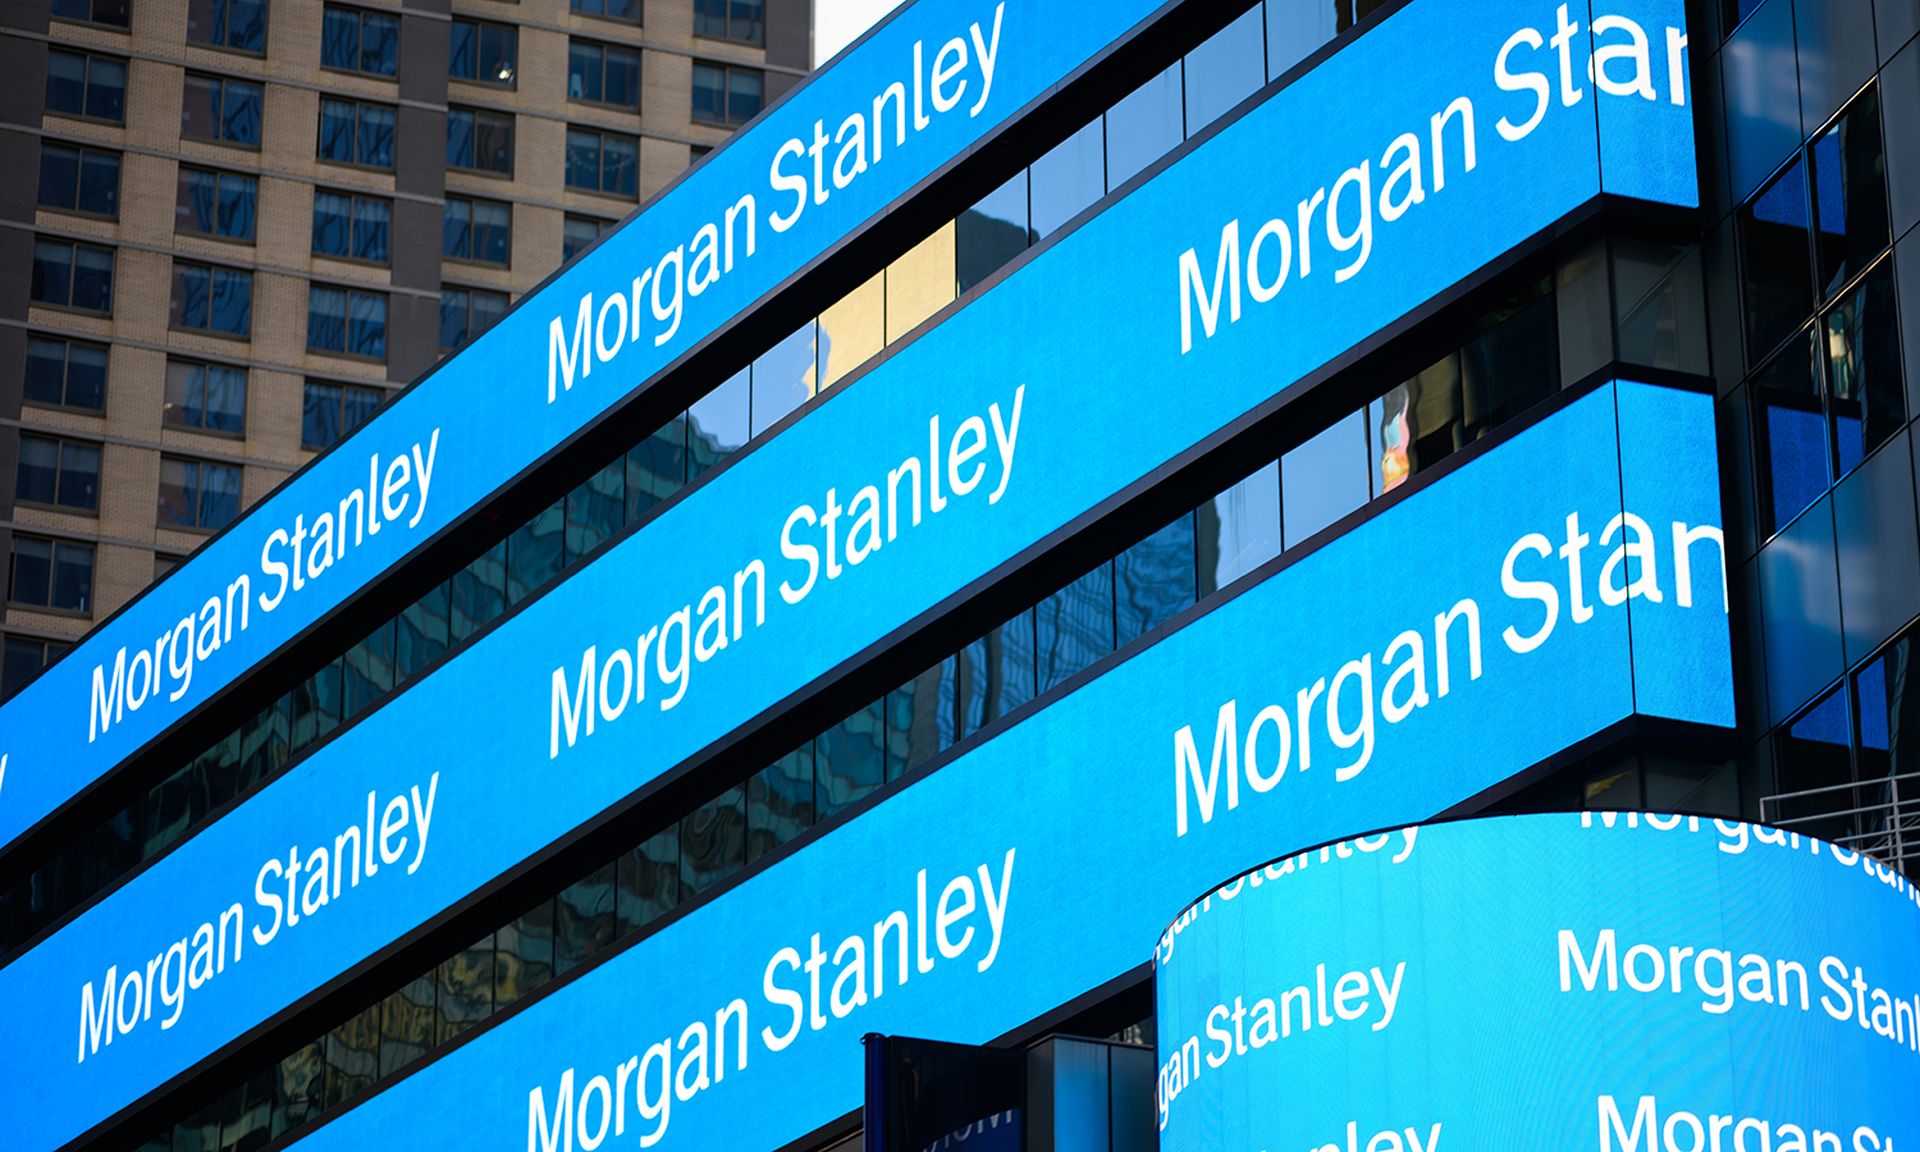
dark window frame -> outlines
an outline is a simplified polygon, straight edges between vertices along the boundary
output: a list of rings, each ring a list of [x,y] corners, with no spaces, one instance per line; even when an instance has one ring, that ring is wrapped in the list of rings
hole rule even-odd
[[[344,197],[349,201],[347,223],[348,253],[338,253],[319,250],[313,246],[312,228],[309,235],[309,255],[324,259],[341,261],[369,267],[390,268],[392,263],[393,198],[386,196],[348,188],[317,186],[314,191],[314,199],[310,212],[317,212],[321,195]],[[387,236],[385,257],[380,259],[355,255],[351,251],[358,247],[357,239],[359,222],[358,207],[362,201],[382,205],[387,211]]]
[[[464,297],[464,339],[450,347],[443,344],[439,345],[439,351],[445,354],[467,346],[498,322],[498,316],[484,328],[475,329],[473,303],[476,293],[500,298],[502,304],[500,316],[511,306],[511,294],[500,289],[468,285],[443,283],[441,291],[441,309],[442,321],[439,332],[444,332],[444,318],[448,293],[457,293]]]
[[[190,236],[250,246],[257,245],[259,185],[257,174],[222,169],[182,162],[179,166],[179,174],[176,179],[176,195],[188,172],[213,176],[215,180],[216,217],[222,179],[229,178],[251,184],[254,209],[252,216],[253,226],[250,233],[245,237],[216,231],[208,232],[182,226],[183,217],[176,198],[175,234]]]
[[[183,108],[181,139],[214,144],[255,152],[261,151],[264,135],[264,83],[255,79],[227,76],[215,73],[189,70],[185,76],[186,83],[194,80],[211,81],[220,85],[221,114],[217,117],[218,127],[224,131],[227,122],[225,113],[229,85],[245,85],[256,90],[256,101],[260,111],[260,139],[250,140],[232,138],[222,134],[210,137],[190,134],[187,130],[187,121]],[[187,91],[183,84],[182,100],[187,100]]]
[[[163,466],[171,461],[194,466],[193,490],[194,522],[187,524],[165,518],[161,512],[158,489],[156,489],[156,526],[163,529],[187,533],[212,535],[225,528],[228,524],[210,525],[201,522],[206,489],[205,478],[208,469],[224,469],[234,473],[238,481],[235,487],[236,512],[229,524],[236,522],[244,511],[244,470],[242,465],[175,453],[163,453],[160,458]]]
[[[562,238],[563,242],[563,263],[587,250],[618,225],[618,221],[568,211],[563,216]],[[583,245],[569,255],[566,250],[568,242],[566,235],[567,226],[576,222],[590,223],[598,228],[594,239]]]
[[[443,223],[442,258],[457,263],[489,268],[506,269],[511,267],[513,238],[513,203],[462,194],[449,193],[444,198],[445,207],[450,208],[457,202],[468,205],[467,254],[458,255],[445,251],[445,228]],[[477,226],[474,220],[474,209],[482,205],[505,210],[507,215],[506,232],[506,258],[499,262],[475,255],[478,246],[476,238]]]
[[[644,76],[643,53],[640,46],[599,40],[586,37],[568,37],[568,102],[581,105],[616,110],[626,113],[642,111],[644,99]],[[630,104],[609,101],[605,99],[573,95],[571,86],[573,54],[576,47],[591,48],[599,53],[600,88],[604,96],[606,89],[606,64],[608,51],[630,52],[634,58],[634,101]]]
[[[267,55],[271,24],[271,5],[265,0],[260,0],[259,7],[261,12],[260,31],[260,46],[255,48],[207,39],[196,39],[193,34],[193,0],[188,1],[188,23],[183,42],[193,47],[232,53],[253,58],[263,58]],[[205,0],[209,4],[227,9],[227,18],[224,22],[231,33],[231,9],[238,0]]]
[[[227,265],[201,260],[174,258],[169,277],[169,330],[229,340],[251,341],[251,313],[254,269]],[[234,332],[212,326],[213,310],[213,279],[216,272],[245,278],[248,297],[246,331]],[[202,328],[185,325],[175,318],[175,313],[180,310],[176,305],[174,294],[179,289],[181,272],[189,269],[205,270],[208,274],[208,308],[209,327]]]
[[[99,147],[92,144],[43,138],[41,142],[41,181],[36,189],[36,207],[89,219],[117,221],[123,171],[124,153],[118,150]],[[95,212],[80,206],[80,191],[84,184],[83,173],[89,156],[110,157],[114,165],[115,175],[113,211],[106,213]],[[44,188],[44,176],[46,169],[46,154],[51,149],[74,152],[75,177],[73,204],[50,204],[38,195]]]
[[[7,606],[81,619],[92,618],[97,578],[98,549],[93,542],[26,532],[14,535],[9,559],[6,601]],[[20,543],[33,540],[49,546],[48,564],[49,568],[47,603],[22,598],[16,595],[18,580],[18,552]],[[59,553],[67,548],[87,553],[87,587],[84,599],[86,606],[77,608],[53,603],[60,561]]]
[[[644,0],[630,0],[633,10],[633,16],[628,16],[608,13],[603,9],[612,0],[599,0],[602,10],[597,12],[580,7],[582,0],[568,0],[568,15],[615,23],[624,27],[644,26]],[[507,0],[517,4],[518,0]]]
[[[59,344],[62,348],[61,391],[63,399],[57,403],[26,395],[23,382],[23,404],[41,408],[80,413],[96,416],[104,415],[106,406],[107,381],[110,377],[110,345],[49,333],[30,332],[27,338],[29,350],[35,341]],[[73,348],[77,345],[98,350],[108,362],[109,368],[104,370],[101,391],[101,404],[97,407],[73,404],[65,399],[71,392],[71,364]]]
[[[449,57],[447,71],[448,79],[499,90],[517,91],[519,75],[518,58],[519,54],[518,25],[460,14],[455,14],[449,24]],[[509,40],[508,77],[504,79],[492,78],[482,74],[483,37],[490,31],[505,32]],[[454,26],[467,25],[472,27],[472,39],[470,43],[474,75],[465,75],[454,71]]]
[[[706,39],[762,47],[766,42],[766,7],[764,0],[760,0],[758,20],[747,21],[751,30],[744,34],[735,31],[734,0],[717,0],[723,9],[719,18],[721,27],[717,32],[708,21],[713,18],[701,10],[705,0],[695,0],[693,15],[694,36]]]
[[[401,60],[397,45],[399,31],[399,13],[387,10],[369,9],[347,4],[328,3],[322,5],[322,70],[339,74],[366,77],[397,82]],[[349,68],[325,62],[326,52],[326,16],[330,13],[350,14],[358,21],[356,29],[356,55],[364,62],[365,52],[366,20],[370,18],[392,20],[395,26],[396,47],[393,72],[378,72],[359,67]]]
[[[117,0],[84,0],[89,11],[88,17],[80,17],[62,13],[57,10],[61,0],[55,0],[48,15],[50,19],[78,25],[106,28],[124,32],[130,29],[131,0],[118,0],[119,6],[124,10],[126,18],[119,21],[101,19],[96,13],[103,3],[113,4]]]
[[[693,105],[691,118],[694,123],[732,129],[747,123],[766,108],[766,73],[764,69],[707,59],[695,59],[691,62],[696,76],[701,68],[716,70],[721,74],[722,82],[720,90],[726,105],[718,120],[700,114],[697,101]],[[750,116],[736,116],[732,107],[733,76],[736,72],[755,76],[760,82],[760,96],[759,105]]]
[[[472,156],[475,163],[471,165],[458,163],[449,156],[446,161],[448,169],[499,179],[513,180],[517,156],[517,118],[513,113],[467,105],[449,105],[447,122],[450,134],[457,115],[472,118]],[[506,164],[505,169],[477,166],[482,153],[480,146],[481,124],[484,119],[504,123],[507,137]]]
[[[63,245],[69,248],[67,293],[68,303],[50,301],[31,296],[31,282],[28,306],[97,317],[111,317],[117,288],[117,248],[110,246],[56,236],[46,236],[35,234],[34,241],[36,250],[41,243]],[[77,267],[76,254],[81,248],[108,253],[107,301],[105,308],[97,309],[72,303]],[[34,260],[38,264],[37,250]]]
[[[597,151],[599,162],[597,169],[598,183],[594,188],[571,182],[572,166],[569,159],[563,158],[563,185],[567,190],[612,198],[623,201],[639,202],[639,178],[641,137],[595,126],[569,123],[566,127],[565,149],[572,151],[572,137],[576,134],[596,136],[599,141]],[[608,169],[606,158],[606,141],[610,137],[632,144],[634,160],[634,191],[630,194],[617,190],[610,190],[605,186]]]
[[[73,111],[55,107],[50,100],[44,102],[44,111],[48,114],[81,121],[124,127],[126,123],[125,108],[131,78],[129,60],[124,57],[66,46],[48,48],[49,62],[55,54],[76,57],[85,62],[81,84],[81,111]],[[85,111],[93,86],[93,64],[95,60],[105,60],[118,64],[122,71],[121,98],[121,114],[116,118],[93,115]],[[51,69],[49,65],[48,82],[52,80]]]
[[[391,333],[391,293],[376,286],[348,283],[309,281],[308,328],[304,349],[307,353],[337,357],[364,363],[386,364],[389,353],[388,340]],[[341,326],[342,346],[338,349],[318,346],[313,342],[315,334],[311,320],[314,292],[333,292],[342,294],[344,307]],[[356,297],[378,298],[382,305],[380,345],[382,351],[377,355],[352,351],[352,333],[354,321],[354,301]]]
[[[302,400],[301,449],[309,451],[323,451],[345,440],[365,422],[348,425],[346,418],[347,406],[347,393],[356,391],[375,395],[377,400],[368,418],[383,407],[390,395],[386,389],[366,382],[309,377],[303,380]],[[336,419],[340,432],[338,438],[326,444],[312,442],[307,435],[308,427],[305,416],[312,390],[317,387],[330,388],[338,392],[334,402],[338,412]]]
[[[398,132],[399,127],[398,106],[380,101],[363,99],[356,96],[323,96],[320,101],[316,125],[315,162],[365,171],[385,173],[394,173],[399,149]],[[379,109],[388,113],[392,118],[392,138],[390,149],[394,156],[385,164],[359,159],[362,152],[362,139],[366,129],[364,111],[370,108]],[[353,110],[353,132],[351,144],[352,159],[343,159],[327,156],[322,150],[325,145],[324,127],[329,104],[350,106]]]
[[[168,356],[166,364],[167,373],[163,380],[163,408],[162,423],[164,427],[197,434],[237,440],[245,439],[250,382],[248,369],[228,364],[192,357]],[[208,426],[206,422],[206,406],[201,406],[201,421],[197,424],[171,418],[175,406],[165,398],[171,386],[173,370],[176,365],[197,368],[202,372],[201,387],[204,391],[212,370],[235,371],[240,372],[240,393],[239,428],[230,430]],[[191,407],[183,406],[181,411],[190,411]]]
[[[23,443],[28,440],[39,440],[51,443],[56,449],[54,469],[55,483],[54,502],[50,503],[19,496],[16,488],[16,504],[76,515],[98,518],[100,477],[104,467],[104,445],[97,441],[80,440],[71,437],[23,432],[20,438]],[[93,472],[93,502],[89,504],[61,503],[60,497],[67,471],[65,463],[68,444],[79,444],[94,450],[98,462]],[[21,461],[24,466],[25,453],[21,452]]]

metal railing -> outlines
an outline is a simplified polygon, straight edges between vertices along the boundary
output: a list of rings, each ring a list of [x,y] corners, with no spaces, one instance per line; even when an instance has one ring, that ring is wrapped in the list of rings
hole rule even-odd
[[[1874,857],[1913,875],[1920,872],[1920,771],[1871,780],[1777,794],[1761,798],[1761,819],[1767,823],[1808,833]],[[1826,826],[1837,824],[1852,830],[1832,835]],[[1826,799],[1842,806],[1825,807]],[[1783,810],[1799,813],[1782,817]],[[1863,803],[1863,796],[1877,797]],[[1820,826],[1820,830],[1808,829],[1808,825]]]

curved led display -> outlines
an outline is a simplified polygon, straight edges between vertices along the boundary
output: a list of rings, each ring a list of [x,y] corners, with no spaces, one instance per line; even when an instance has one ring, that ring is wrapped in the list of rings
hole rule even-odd
[[[1163,934],[1155,956],[1159,1069],[1156,1093],[1161,1149],[1307,1149],[1321,1152],[1427,1152],[1450,1148],[1596,1149],[1600,1152],[1881,1152],[1920,1146],[1920,899],[1910,880],[1857,852],[1783,830],[1703,817],[1583,813],[1499,818],[1407,828],[1322,846],[1245,874],[1192,906]]]

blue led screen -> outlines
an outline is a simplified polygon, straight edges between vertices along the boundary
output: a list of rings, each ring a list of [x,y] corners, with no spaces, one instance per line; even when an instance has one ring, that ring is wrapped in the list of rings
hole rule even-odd
[[[1162,0],[1107,0],[1091,7],[1026,0],[917,0],[830,68],[822,72],[495,327],[212,542],[0,709],[0,846],[4,846],[475,507],[681,356],[1076,71],[1161,5]],[[816,184],[815,122],[828,138]]]
[[[0,973],[0,988],[53,985],[73,992],[37,1009],[12,1060],[39,1065],[39,1051],[71,1049],[77,995],[202,925],[218,945],[221,910],[272,936],[167,1030],[144,1020],[66,1069],[77,1103],[57,1118],[80,1132],[371,956],[951,595],[1089,516],[1099,504],[1599,193],[1593,90],[1565,107],[1500,89],[1491,63],[1557,18],[1542,0],[1500,0],[1464,23],[1443,0],[1421,0],[1402,9],[858,379],[442,667],[400,693]],[[361,878],[316,917],[286,912],[289,887],[314,883],[308,861],[323,842]],[[1649,683],[1643,713],[1724,724],[1730,703]],[[1391,173],[1422,147],[1407,125],[1441,136],[1446,152],[1378,182],[1354,141],[1375,139]],[[1655,122],[1677,163],[1691,166],[1691,117],[1683,105]],[[1625,4],[1650,26],[1679,18],[1677,5]],[[1652,456],[1637,473],[1661,497],[1669,456]],[[1389,62],[1403,85],[1383,91],[1365,81]],[[1717,523],[1717,495],[1686,521]],[[1711,429],[1691,425],[1704,454],[1711,461]],[[1062,308],[1098,290],[1099,308]],[[1605,547],[1639,529],[1617,525]]]
[[[307,1152],[431,1144],[455,1130],[463,1146],[510,1151],[634,1147],[766,1150],[857,1109],[862,1099],[861,1034],[872,1031],[978,1043],[1003,1034],[1141,964],[1181,907],[1276,844],[1318,843],[1346,829],[1430,818],[1631,713],[1636,686],[1650,667],[1691,669],[1685,688],[1707,713],[1730,715],[1731,680],[1717,546],[1695,543],[1683,598],[1673,532],[1717,525],[1718,489],[1712,469],[1682,469],[1623,509],[1621,473],[1711,450],[1711,397],[1627,384],[1604,387],[1273,574],[663,928],[320,1128],[298,1146]],[[1564,545],[1571,515],[1592,536],[1628,515],[1651,527],[1652,554],[1630,555],[1622,543],[1580,550],[1585,620],[1575,624],[1569,559],[1530,552],[1533,535]]]
[[[1613,1152],[1674,1150],[1888,1152],[1920,1142],[1920,893],[1899,872],[1855,851],[1779,829],[1689,816],[1583,813],[1507,817],[1389,830],[1291,856],[1237,878],[1188,910],[1161,938],[1156,954],[1159,1148],[1167,1151],[1249,1152],[1269,1148],[1426,1152],[1438,1148],[1583,1148]]]

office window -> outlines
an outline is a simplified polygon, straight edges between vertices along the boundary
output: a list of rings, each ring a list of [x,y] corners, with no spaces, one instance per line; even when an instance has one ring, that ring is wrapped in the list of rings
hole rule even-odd
[[[34,259],[30,279],[30,299],[36,303],[104,314],[111,312],[114,274],[114,254],[111,249],[67,241],[36,238],[34,245]]]
[[[457,18],[451,22],[448,71],[451,78],[504,87],[514,87],[517,62],[517,28],[508,25]]]
[[[1877,89],[1870,87],[1843,113],[1836,125],[1812,143],[1809,149],[1810,181],[1813,192],[1817,273],[1823,298],[1828,298],[1862,270],[1889,245],[1889,211]]]
[[[240,508],[241,470],[238,466],[174,456],[162,456],[161,461],[158,500],[158,521],[161,526],[218,531],[237,518]]]
[[[693,66],[692,116],[695,121],[724,125],[743,124],[759,113],[764,104],[764,76],[760,71],[717,64],[696,62]]]
[[[639,23],[642,18],[642,0],[570,0],[570,10],[575,13],[600,16]]]
[[[308,380],[304,384],[301,443],[304,448],[318,450],[330,447],[370,419],[386,398],[384,390],[372,387]]]
[[[1029,174],[1024,170],[962,213],[955,223],[956,283],[958,291],[964,292],[979,284],[995,271],[1019,255],[1032,242],[1029,227]]]
[[[1809,219],[1803,164],[1797,160],[1752,200],[1737,211],[1736,218],[1744,276],[1742,296],[1746,311],[1749,363],[1756,363],[1810,316],[1813,306],[1811,291],[1812,272],[1809,245]]]
[[[228,78],[190,73],[185,78],[182,114],[182,135],[189,138],[258,148],[261,137],[262,87],[256,83]]]
[[[512,115],[450,106],[447,116],[447,164],[454,168],[508,175],[513,172],[513,119]]]
[[[1030,170],[1030,216],[1031,236],[1037,241],[1062,227],[1103,195],[1105,165],[1104,120],[1097,118],[1035,161]]]
[[[739,41],[758,45],[764,42],[765,30],[764,0],[695,0],[695,33],[702,36]]]
[[[214,236],[251,242],[255,237],[258,178],[238,173],[221,172],[182,165],[179,170],[176,210],[176,232]]]
[[[567,134],[566,183],[569,188],[637,199],[638,140],[634,137],[570,127]]]
[[[108,352],[105,346],[51,337],[33,335],[28,337],[25,375],[23,384],[24,398],[33,403],[99,412],[104,410]]]
[[[52,0],[51,15],[59,19],[108,25],[125,28],[129,25],[129,10],[131,0]]]
[[[511,206],[503,202],[450,196],[446,199],[443,229],[443,254],[450,258],[506,266],[511,259]]]
[[[1827,390],[1834,436],[1834,463],[1842,476],[1904,426],[1907,418],[1897,311],[1891,261],[1881,261],[1825,317],[1822,346],[1825,353]]]
[[[444,351],[460,347],[490,328],[505,312],[508,306],[507,293],[475,289],[443,287],[441,294],[439,347]]]
[[[192,361],[169,359],[165,378],[163,420],[169,426],[236,436],[244,434],[248,376],[244,369]]]
[[[570,215],[565,216],[563,227],[563,262],[570,260],[589,246],[611,227],[613,222],[597,218]]]
[[[0,651],[0,700],[10,698],[38,676],[43,669],[68,650],[69,645],[19,636],[6,636]]]
[[[386,352],[387,316],[387,297],[383,293],[311,284],[309,291],[309,311],[307,345],[309,350],[384,360]]]
[[[1182,87],[1182,64],[1176,63],[1120,100],[1105,113],[1106,143],[1105,190],[1112,191],[1178,145],[1185,138]]]
[[[40,206],[116,219],[120,189],[121,157],[118,153],[45,141],[42,148],[37,202]]]
[[[127,61],[113,57],[55,49],[48,49],[45,106],[48,111],[119,123],[124,123],[127,72]]]
[[[1831,483],[1828,455],[1829,447],[1821,396],[1815,377],[1816,358],[1810,334],[1793,341],[1752,379],[1750,390],[1755,463],[1760,474],[1758,486],[1760,530],[1763,536],[1776,532],[1817,499]]]
[[[266,46],[267,0],[188,0],[187,41],[194,43],[254,53],[264,53]]]
[[[392,107],[356,101],[322,99],[321,104],[318,154],[320,159],[386,169],[393,167],[395,114]]]
[[[170,323],[176,328],[222,334],[246,338],[251,336],[252,271],[187,263],[176,260],[174,264]]]
[[[398,18],[393,14],[368,11],[329,4],[323,10],[322,65],[327,68],[387,77],[396,76],[398,55]]]
[[[18,501],[65,509],[90,512],[97,511],[101,454],[100,445],[23,433],[20,437],[20,458],[15,495]]]
[[[312,230],[312,254],[362,260],[382,264],[390,262],[392,202],[382,198],[328,191],[315,191]]]
[[[1266,78],[1262,4],[1255,3],[1231,23],[1194,49],[1184,61],[1186,135],[1193,136],[1262,86]]]
[[[7,600],[12,603],[79,613],[91,611],[95,549],[92,544],[17,535],[14,539]]]
[[[570,99],[638,109],[640,102],[640,54],[637,49],[575,39],[569,43],[568,95]]]

